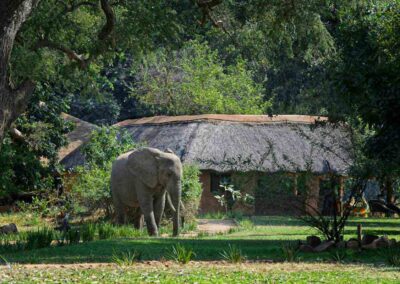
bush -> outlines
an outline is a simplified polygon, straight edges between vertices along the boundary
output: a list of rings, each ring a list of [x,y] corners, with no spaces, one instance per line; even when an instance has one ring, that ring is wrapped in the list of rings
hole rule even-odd
[[[72,188],[71,196],[74,201],[74,209],[75,213],[93,213],[100,209],[104,210],[107,216],[112,216],[112,206],[110,188],[110,177],[111,171],[109,168],[105,169],[98,167],[93,167],[89,169],[82,167],[78,167],[77,170],[78,177]]]
[[[298,245],[295,244],[291,242],[287,243],[282,244],[281,249],[284,261],[291,262],[297,261],[298,259],[299,249]]]
[[[200,171],[198,167],[194,165],[183,165],[182,192],[182,201],[185,207],[182,211],[182,215],[185,219],[185,222],[190,222],[194,220],[198,211],[202,191],[202,187],[199,179]]]
[[[85,157],[86,166],[77,167],[77,180],[72,183],[71,198],[76,207],[74,209],[76,213],[87,213],[91,214],[98,210],[103,210],[108,217],[112,216],[113,211],[112,207],[110,187],[110,181],[112,162],[121,154],[134,149],[138,146],[132,139],[129,133],[115,128],[102,127],[98,130],[93,131],[91,135],[90,142],[85,145],[82,150]]]
[[[50,246],[52,241],[53,241],[55,234],[53,230],[45,227],[46,228],[42,228],[35,231],[27,232],[26,239],[26,249],[37,249],[46,247]]]
[[[234,245],[230,245],[229,243],[228,249],[221,252],[221,255],[223,259],[229,262],[234,263],[240,263],[244,261],[245,261],[246,257],[242,252],[241,249]]]
[[[65,234],[66,239],[69,244],[78,244],[80,240],[80,231],[77,229],[76,228],[68,230]]]
[[[172,247],[170,252],[169,254],[169,258],[173,260],[182,264],[186,264],[192,260],[195,255],[194,251],[190,248],[188,248],[178,243]]]
[[[142,258],[142,254],[140,251],[134,250],[132,251],[128,251],[120,253],[121,254],[114,253],[112,257],[113,262],[117,264],[119,266],[131,266],[135,264],[135,262],[140,261]]]
[[[116,236],[116,230],[114,226],[112,224],[108,223],[103,223],[98,225],[98,229],[99,239],[109,239],[115,236]]]
[[[82,226],[80,231],[81,233],[81,237],[83,242],[86,242],[93,241],[95,237],[96,232],[96,228],[95,224],[91,223],[89,223]]]
[[[388,264],[395,267],[400,267],[400,248],[396,247],[398,248],[394,248],[390,249],[389,250],[385,255],[387,264]]]

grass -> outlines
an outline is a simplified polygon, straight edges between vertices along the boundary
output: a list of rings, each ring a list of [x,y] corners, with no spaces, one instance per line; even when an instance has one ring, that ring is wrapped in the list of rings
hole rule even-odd
[[[192,248],[186,247],[180,243],[175,244],[177,245],[173,245],[169,253],[168,254],[169,259],[170,259],[182,264],[186,264],[190,262],[193,258],[195,255],[195,254]]]
[[[244,255],[243,254],[241,249],[234,245],[230,245],[229,243],[228,249],[222,251],[221,254],[222,258],[227,261],[231,263],[240,263],[246,260],[246,256]]]
[[[319,253],[305,253],[291,250],[299,240],[305,240],[306,236],[318,233],[294,218],[286,217],[252,217],[254,218],[238,220],[240,227],[227,233],[213,235],[203,234],[199,237],[148,237],[145,231],[136,230],[129,226],[114,226],[106,223],[96,225],[96,233],[93,237],[93,227],[81,227],[81,234],[89,229],[87,242],[59,246],[55,245],[39,249],[26,250],[10,249],[6,246],[0,252],[1,257],[8,266],[0,266],[0,283],[42,283],[45,278],[47,282],[112,283],[116,282],[129,283],[135,282],[185,283],[307,283],[313,282],[335,283],[397,283],[400,277],[399,264],[400,249],[383,249],[378,252],[373,250],[353,251],[335,251]],[[400,241],[400,219],[378,218],[368,219],[352,218],[346,228],[346,239],[356,236],[357,224],[361,223],[365,233],[385,234]],[[21,264],[48,264],[52,267],[56,264],[62,264],[63,268],[39,267],[26,267]],[[165,261],[171,252],[171,247],[176,250],[174,261]],[[90,268],[80,267],[91,263],[108,263],[108,265],[96,266]],[[3,243],[11,245],[16,236],[4,237]],[[21,243],[29,233],[25,232],[18,237]],[[170,228],[166,227],[162,231],[170,235]],[[246,256],[247,261],[234,261]],[[221,263],[225,259],[233,264]],[[289,263],[281,261],[285,260],[296,262]],[[37,225],[33,231],[42,226]],[[196,261],[192,260],[194,253]]]
[[[115,263],[119,266],[131,266],[135,264],[136,262],[141,260],[141,252],[134,250],[128,251],[130,250],[127,251],[118,253],[114,253],[112,257],[113,262]]]
[[[390,268],[381,268],[372,266],[358,265],[324,264],[315,263],[305,264],[287,264],[283,263],[266,265],[265,263],[241,264],[240,268],[235,264],[225,264],[215,263],[211,265],[207,263],[192,262],[184,266],[172,263],[149,263],[137,263],[134,267],[122,266],[117,269],[112,266],[101,266],[88,269],[84,267],[68,267],[61,269],[57,267],[52,269],[48,267],[38,268],[34,267],[28,268],[16,266],[11,269],[0,269],[0,279],[6,283],[43,283],[44,279],[48,283],[59,283],[63,282],[74,283],[355,283],[398,283],[399,272]]]
[[[213,235],[203,234],[199,237],[182,237],[178,238],[164,237],[156,238],[147,236],[146,232],[142,230],[136,230],[129,226],[115,226],[108,224],[96,225],[101,236],[90,242],[60,246],[53,246],[45,248],[27,251],[17,250],[0,250],[0,254],[12,262],[25,263],[70,263],[93,262],[113,262],[112,257],[114,253],[136,250],[141,251],[143,260],[158,260],[166,258],[171,248],[179,242],[183,246],[191,248],[196,255],[196,260],[222,260],[221,252],[229,250],[229,245],[239,247],[248,260],[270,260],[281,261],[288,258],[282,250],[282,246],[288,246],[298,240],[305,240],[306,236],[316,232],[294,218],[286,217],[254,217],[250,219],[240,220],[241,228],[237,230],[233,230],[227,234],[219,234]],[[346,230],[346,239],[356,236],[356,227],[358,223],[362,223],[364,232],[376,232],[380,235],[389,232],[388,237],[400,240],[400,219],[367,219],[353,218]],[[346,262],[377,263],[388,263],[387,257],[383,255],[391,250],[381,250],[382,254],[378,254],[374,251],[364,251],[352,253],[346,257]],[[297,252],[295,258],[306,262],[313,261],[333,261],[332,255],[327,252],[317,254]],[[394,256],[394,262],[396,262],[396,256]]]

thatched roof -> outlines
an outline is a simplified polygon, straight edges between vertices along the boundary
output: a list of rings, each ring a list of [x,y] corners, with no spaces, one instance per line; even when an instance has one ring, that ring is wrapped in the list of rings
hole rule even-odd
[[[164,150],[168,148],[172,150],[181,158],[183,162],[196,164],[203,170],[214,170],[219,172],[240,171],[254,171],[275,172],[279,171],[296,172],[310,170],[315,173],[327,173],[327,161],[332,169],[341,174],[346,175],[352,162],[352,148],[350,131],[346,126],[327,123],[325,117],[293,115],[275,116],[271,117],[263,115],[200,115],[198,116],[154,117],[123,121],[115,125],[128,131],[136,141],[145,143],[149,146]]]
[[[65,113],[60,114],[66,121],[70,121],[74,124],[74,128],[71,132],[67,134],[68,145],[60,149],[58,154],[59,160],[62,164],[65,164],[65,161],[70,159],[70,157],[77,156],[81,155],[79,151],[79,147],[88,141],[89,141],[91,132],[97,128],[97,126],[81,120],[75,117]]]

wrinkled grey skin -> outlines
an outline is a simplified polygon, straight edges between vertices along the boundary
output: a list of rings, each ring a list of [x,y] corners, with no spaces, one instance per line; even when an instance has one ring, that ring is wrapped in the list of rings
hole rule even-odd
[[[173,220],[173,232],[174,236],[178,235],[180,214],[181,192],[182,165],[179,158],[172,153],[164,152],[154,148],[142,148],[121,155],[115,160],[112,167],[111,182],[111,191],[117,219],[117,223],[126,223],[126,212],[128,207],[140,207],[145,219],[149,235],[158,235],[158,230],[163,213],[165,204],[166,194],[168,192],[174,209]]]

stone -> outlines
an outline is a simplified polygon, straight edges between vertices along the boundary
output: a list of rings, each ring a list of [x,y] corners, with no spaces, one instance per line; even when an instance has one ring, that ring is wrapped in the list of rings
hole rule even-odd
[[[5,234],[18,233],[18,230],[16,224],[12,223],[11,223],[7,225],[5,225],[0,227],[0,234]]]
[[[362,245],[368,245],[372,243],[373,241],[379,238],[379,236],[367,234],[365,234],[362,239]]]
[[[340,242],[336,244],[336,247],[340,249],[342,249],[346,248],[346,242],[344,241],[340,241]]]
[[[351,239],[346,243],[346,247],[350,249],[357,249],[359,248],[359,244],[357,240]]]
[[[317,252],[322,252],[327,250],[331,248],[335,245],[335,242],[333,241],[325,241],[321,243],[321,244],[314,248],[314,251]]]
[[[381,237],[375,240],[373,243],[375,243],[377,249],[378,248],[385,248],[390,247],[390,243],[391,244],[389,239],[385,236],[384,236],[382,237]]]
[[[311,236],[307,236],[306,240],[307,244],[314,248],[315,247],[316,247],[321,244],[321,239],[317,236],[313,235]]]
[[[307,244],[302,244],[301,246],[300,244],[299,250],[302,252],[314,252],[314,248],[311,246]]]

